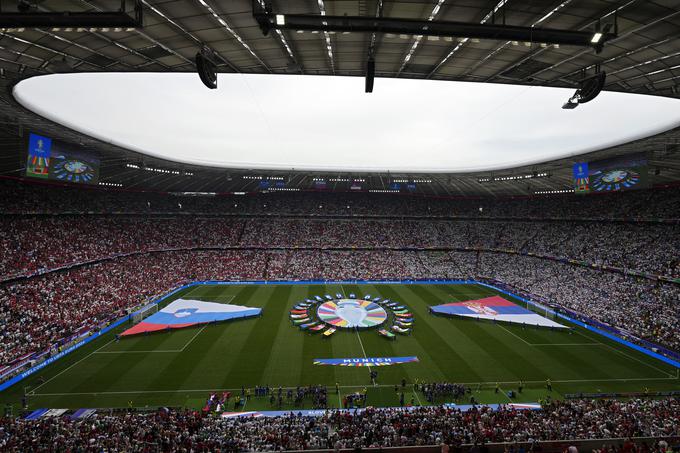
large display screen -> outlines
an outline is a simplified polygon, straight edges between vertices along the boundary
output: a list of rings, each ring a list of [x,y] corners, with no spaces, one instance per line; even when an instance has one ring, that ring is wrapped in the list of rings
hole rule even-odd
[[[99,179],[99,173],[100,161],[90,156],[70,151],[66,146],[47,137],[31,133],[29,137],[26,176],[72,183],[97,184]]]
[[[589,179],[588,164],[587,162],[582,162],[574,164],[573,169],[573,174],[574,188],[576,193],[581,194],[588,193],[590,189]]]
[[[49,177],[49,170],[51,155],[51,149],[52,143],[51,139],[35,134],[30,133],[29,137],[28,154],[26,169],[26,175],[39,178],[48,179]]]
[[[585,163],[576,163],[573,168],[573,180],[576,193],[612,192],[643,188],[648,185],[648,174],[647,159],[644,153]]]
[[[642,153],[634,155],[597,161],[589,163],[589,172],[590,188],[591,192],[609,192],[643,188],[647,186],[648,181],[647,172],[648,172],[646,155]]]

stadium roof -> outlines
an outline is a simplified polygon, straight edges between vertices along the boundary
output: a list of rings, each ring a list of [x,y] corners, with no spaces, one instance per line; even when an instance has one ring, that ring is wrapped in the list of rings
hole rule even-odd
[[[22,78],[56,72],[168,72],[195,72],[193,56],[204,43],[218,55],[219,72],[364,76],[370,43],[376,65],[376,92],[384,77],[415,78],[549,86],[575,89],[585,67],[591,72],[597,63],[607,72],[606,90],[677,97],[680,61],[680,11],[675,0],[629,0],[608,2],[577,0],[542,2],[505,0],[483,1],[397,1],[277,0],[269,3],[276,13],[340,16],[375,16],[382,4],[383,16],[439,21],[487,22],[502,14],[507,24],[573,30],[595,30],[597,22],[611,23],[616,15],[619,35],[608,41],[599,55],[590,48],[480,39],[440,39],[401,34],[373,33],[320,33],[285,30],[264,36],[253,15],[251,0],[220,2],[209,0],[157,1],[144,0],[144,28],[135,31],[61,31],[30,29],[3,32],[0,47],[0,81],[4,86],[0,108],[4,119],[2,173],[16,175],[22,166],[23,146],[17,135],[28,128],[74,143],[80,143],[103,159],[102,180],[122,183],[127,187],[157,190],[246,190],[237,171],[227,174],[223,170],[193,169],[194,177],[176,180],[170,175],[130,171],[126,163],[143,161],[145,165],[187,168],[145,157],[63,128],[22,109],[9,94],[14,83]],[[570,158],[545,165],[516,168],[503,175],[548,171],[553,177],[531,180],[531,187],[515,180],[480,184],[483,174],[431,175],[432,182],[418,190],[455,194],[524,194],[533,190],[558,190],[569,186]],[[655,184],[680,180],[680,159],[676,144],[680,134],[677,129],[636,143],[598,152],[597,157],[641,150],[650,152]],[[51,0],[38,4],[41,11],[92,11],[112,7],[104,2]],[[316,174],[288,174],[289,186],[304,185]],[[391,175],[367,175],[375,188],[386,186]]]
[[[570,89],[462,82],[388,79],[381,81],[380,88],[368,96],[362,89],[363,81],[357,78],[290,75],[222,74],[218,90],[207,90],[193,74],[152,73],[85,73],[34,77],[16,84],[13,95],[21,104],[45,117],[107,142],[171,161],[224,168],[296,171],[451,173],[501,170],[528,164],[538,164],[561,157],[573,156],[642,138],[680,126],[680,100],[654,96],[607,92],[576,110],[558,108],[574,93]]]

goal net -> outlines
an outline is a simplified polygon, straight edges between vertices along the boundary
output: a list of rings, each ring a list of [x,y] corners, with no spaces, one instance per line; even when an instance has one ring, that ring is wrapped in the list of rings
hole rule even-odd
[[[133,323],[137,323],[154,313],[158,311],[158,303],[153,303],[143,307],[137,311],[132,314],[132,319]]]

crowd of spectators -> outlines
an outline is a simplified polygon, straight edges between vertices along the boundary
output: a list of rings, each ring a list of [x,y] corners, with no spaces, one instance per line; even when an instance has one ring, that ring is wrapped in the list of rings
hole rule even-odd
[[[495,253],[481,253],[478,264],[478,275],[501,281],[540,297],[551,303],[577,312],[603,323],[623,329],[638,337],[654,342],[673,350],[680,351],[680,287],[676,284],[665,284],[646,279],[628,277],[622,274],[599,272],[586,267],[568,265],[563,263],[530,257]]]
[[[266,257],[262,253],[243,251],[221,251],[217,252],[171,252],[133,256],[43,275],[26,280],[0,285],[0,357],[0,363],[5,364],[30,352],[36,352],[61,346],[59,340],[96,327],[106,322],[122,316],[130,309],[163,293],[182,283],[197,279],[202,280],[226,279],[233,280],[261,279]]]
[[[49,418],[27,420],[6,418],[0,419],[0,450],[9,452],[104,451],[156,451],[167,452],[264,451],[438,445],[449,445],[455,451],[462,451],[462,445],[477,446],[490,442],[530,442],[553,440],[606,439],[645,437],[665,438],[680,435],[680,399],[655,400],[578,400],[548,403],[540,410],[520,410],[507,406],[495,410],[481,405],[466,411],[455,408],[438,406],[403,409],[367,409],[363,411],[330,411],[318,416],[299,416],[221,418],[190,411],[165,410],[154,413],[127,413],[119,415],[97,415],[89,419]],[[605,445],[603,451],[619,451]],[[661,447],[665,453],[668,444],[664,442]]]
[[[680,277],[680,224],[585,223],[572,221],[552,222],[525,221],[423,220],[240,218],[169,216],[148,217],[136,216],[77,216],[16,216],[0,218],[0,279],[40,272],[72,264],[101,259],[123,254],[140,253],[156,250],[206,248],[317,249],[457,249],[510,250],[564,258],[639,271],[676,278]]]

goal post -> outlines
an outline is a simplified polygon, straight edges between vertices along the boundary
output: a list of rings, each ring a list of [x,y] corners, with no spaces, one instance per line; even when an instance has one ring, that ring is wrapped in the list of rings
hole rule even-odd
[[[137,323],[149,316],[158,311],[158,303],[152,303],[143,307],[132,314],[132,322]]]

